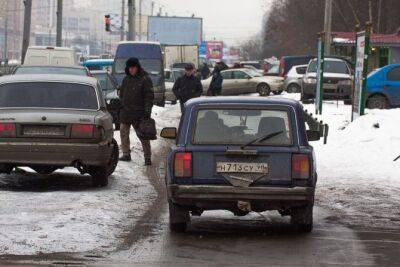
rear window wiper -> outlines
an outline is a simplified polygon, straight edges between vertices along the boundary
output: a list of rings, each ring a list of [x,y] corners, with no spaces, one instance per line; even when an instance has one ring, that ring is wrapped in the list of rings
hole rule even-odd
[[[279,135],[283,133],[285,131],[277,131],[279,132],[275,132],[265,135],[264,135],[253,140],[241,146],[241,149],[245,149],[244,148],[257,143],[264,141]]]

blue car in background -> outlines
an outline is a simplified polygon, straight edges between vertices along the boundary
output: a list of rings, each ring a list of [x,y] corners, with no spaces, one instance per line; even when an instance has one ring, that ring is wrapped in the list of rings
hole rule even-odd
[[[82,65],[91,71],[100,71],[104,70],[111,71],[114,61],[113,59],[91,59],[82,63]]]
[[[392,107],[400,107],[400,64],[392,64],[379,69],[372,72],[368,75],[367,82],[367,88],[366,107],[370,109],[384,109]]]
[[[185,110],[181,119],[179,130],[175,128],[163,128],[161,137],[175,139],[177,143],[170,148],[167,160],[166,180],[169,208],[170,230],[176,232],[185,231],[191,215],[200,216],[204,210],[228,210],[239,216],[244,216],[251,211],[262,212],[268,210],[278,210],[282,216],[290,215],[292,224],[301,231],[310,232],[313,226],[313,211],[315,190],[317,179],[314,151],[309,142],[319,140],[321,134],[317,131],[306,130],[303,107],[298,101],[281,99],[230,97],[220,97],[216,98],[201,98],[189,101],[185,106]]]

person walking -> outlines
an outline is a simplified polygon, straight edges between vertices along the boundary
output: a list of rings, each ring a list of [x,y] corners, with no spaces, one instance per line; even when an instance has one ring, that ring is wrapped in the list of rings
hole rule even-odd
[[[173,92],[176,97],[180,102],[180,108],[183,115],[184,109],[184,104],[189,100],[193,98],[200,97],[203,92],[203,87],[201,83],[200,79],[195,76],[195,69],[193,64],[188,64],[185,68],[185,74],[177,79],[173,87]]]
[[[207,64],[207,63],[204,62],[201,68],[200,67],[201,77],[203,80],[208,78],[209,77],[211,73],[210,69]]]
[[[130,138],[130,133],[131,125],[135,130],[137,135],[142,145],[145,159],[145,165],[151,165],[151,149],[150,140],[143,140],[139,134],[139,124],[141,121],[150,119],[154,100],[153,84],[147,72],[145,72],[137,58],[131,58],[127,60],[125,71],[126,75],[119,90],[119,94],[122,104],[122,108],[120,112],[120,120],[121,122],[120,131],[123,155],[120,159],[120,161],[131,161]]]
[[[220,68],[217,66],[214,70],[212,78],[208,91],[207,95],[212,96],[217,96],[221,95],[222,91],[223,77],[222,77]]]

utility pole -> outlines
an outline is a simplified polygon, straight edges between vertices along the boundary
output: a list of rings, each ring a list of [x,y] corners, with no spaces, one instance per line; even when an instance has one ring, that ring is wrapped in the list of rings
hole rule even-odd
[[[373,23],[373,15],[372,4],[372,0],[369,0],[368,4],[369,6],[369,22]]]
[[[32,0],[24,0],[24,7],[25,5],[24,12],[24,20],[23,37],[22,44],[21,63],[23,64],[25,59],[26,53],[29,46],[30,39],[31,21],[32,4]]]
[[[324,22],[325,42],[325,54],[330,56],[331,52],[332,30],[332,10],[333,4],[332,0],[325,0],[325,18]]]
[[[62,47],[62,28],[63,10],[63,0],[57,0],[57,24],[56,41],[56,46],[60,47],[61,45]]]
[[[162,5],[161,7],[160,5],[159,10],[158,16],[162,16]]]
[[[151,16],[155,15],[154,14],[154,11],[155,3],[153,0],[151,3]]]
[[[139,0],[139,41],[143,40],[142,39],[142,0]]]
[[[121,33],[120,40],[123,41],[125,40],[125,0],[122,0],[121,17]]]
[[[4,50],[3,57],[6,64],[8,63],[8,0],[7,2],[6,0],[5,5],[4,28],[5,33],[4,34]]]
[[[135,0],[128,0],[128,39],[130,41],[134,41],[135,39]]]

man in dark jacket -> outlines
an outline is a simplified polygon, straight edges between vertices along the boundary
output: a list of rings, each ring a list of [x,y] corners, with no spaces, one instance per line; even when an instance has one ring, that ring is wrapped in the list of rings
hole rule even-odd
[[[149,140],[144,140],[139,137],[138,130],[140,121],[150,118],[152,110],[154,98],[153,87],[151,79],[147,73],[142,68],[138,59],[136,58],[130,58],[126,63],[125,71],[126,75],[119,90],[119,94],[122,104],[122,108],[120,112],[120,116],[121,126],[120,131],[123,156],[119,159],[122,161],[131,161],[130,138],[129,139],[131,125],[134,128],[142,144],[145,161],[145,165],[151,165],[151,146]]]
[[[221,70],[220,69],[218,65],[214,70],[211,82],[209,87],[209,91],[206,95],[217,96],[221,95],[222,91],[223,78],[221,74]]]
[[[180,102],[181,111],[183,114],[184,108],[184,104],[189,100],[193,98],[200,97],[203,92],[203,88],[200,79],[195,76],[195,70],[193,64],[188,64],[185,68],[185,74],[177,79],[173,87],[173,92],[176,97]]]
[[[208,78],[209,77],[211,73],[209,68],[207,64],[208,63],[203,63],[202,67],[200,69],[201,75],[203,80]]]

